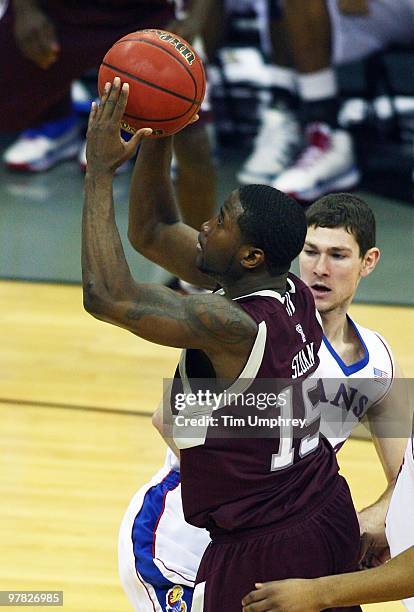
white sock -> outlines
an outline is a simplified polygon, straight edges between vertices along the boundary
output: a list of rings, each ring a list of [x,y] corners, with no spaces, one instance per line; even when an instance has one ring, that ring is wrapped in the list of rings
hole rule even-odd
[[[338,93],[338,88],[336,74],[332,68],[327,68],[319,71],[307,74],[297,74],[297,88],[300,98],[305,101],[315,101],[335,97]]]
[[[296,72],[292,69],[271,64],[268,68],[269,82],[270,87],[279,87],[287,90],[292,93],[294,93],[296,89]]]

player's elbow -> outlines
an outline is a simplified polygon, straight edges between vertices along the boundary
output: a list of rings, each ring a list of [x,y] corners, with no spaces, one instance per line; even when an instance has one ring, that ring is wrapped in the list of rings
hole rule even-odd
[[[84,296],[83,303],[85,311],[96,319],[102,322],[109,323],[114,325],[118,325],[120,323],[115,319],[114,319],[112,311],[108,302],[95,296]]]
[[[87,281],[83,286],[83,305],[85,310],[90,314],[96,318],[102,319],[105,311],[105,301],[93,282],[94,281]]]
[[[90,296],[86,296],[84,295],[83,301],[83,305],[86,312],[92,316],[96,318],[101,318],[102,315],[101,310],[98,305],[98,301]]]

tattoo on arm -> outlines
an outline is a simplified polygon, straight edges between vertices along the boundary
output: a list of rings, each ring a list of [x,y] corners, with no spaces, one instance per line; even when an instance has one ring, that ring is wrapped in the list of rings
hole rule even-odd
[[[246,341],[249,337],[249,327],[246,321],[246,314],[240,309],[232,304],[221,301],[216,305],[207,304],[199,298],[196,298],[187,310],[187,323],[192,331],[200,336],[204,335],[212,340],[216,340],[228,345],[235,345]]]
[[[210,296],[201,296],[181,297],[174,294],[167,288],[140,288],[138,298],[134,306],[128,309],[126,313],[127,319],[137,321],[147,316],[155,316],[182,323],[190,335],[201,340],[204,339],[208,342],[219,342],[226,345],[235,345],[243,343],[252,338],[254,330],[254,324],[248,315],[232,303],[226,303],[225,299],[212,300]]]
[[[183,310],[177,303],[179,298],[168,289],[158,287],[150,288],[141,286],[138,290],[137,298],[134,302],[135,306],[128,309],[126,315],[129,320],[134,320],[138,321],[147,316],[158,316],[177,321],[184,321]]]

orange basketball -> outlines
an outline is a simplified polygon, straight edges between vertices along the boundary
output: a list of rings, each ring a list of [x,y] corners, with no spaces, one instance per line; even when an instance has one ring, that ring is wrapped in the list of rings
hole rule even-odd
[[[107,52],[100,66],[98,77],[98,89],[101,96],[106,81],[112,82],[115,76],[119,76],[122,82],[129,82],[129,98],[121,126],[125,130],[133,133],[142,127],[152,127],[154,137],[171,135],[185,127],[198,111],[205,93],[205,75],[203,65],[196,51],[183,39],[173,33],[149,28],[131,33],[118,40]]]

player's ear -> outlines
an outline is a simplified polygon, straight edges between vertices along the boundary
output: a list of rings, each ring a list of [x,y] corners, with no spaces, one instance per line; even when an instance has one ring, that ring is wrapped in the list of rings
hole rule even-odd
[[[380,251],[377,247],[373,247],[366,252],[362,260],[361,272],[361,276],[364,277],[368,276],[375,268],[380,258]]]
[[[247,269],[251,269],[255,268],[264,263],[265,258],[263,250],[256,247],[250,246],[246,246],[248,247],[243,247],[243,251],[241,254],[241,265]]]

